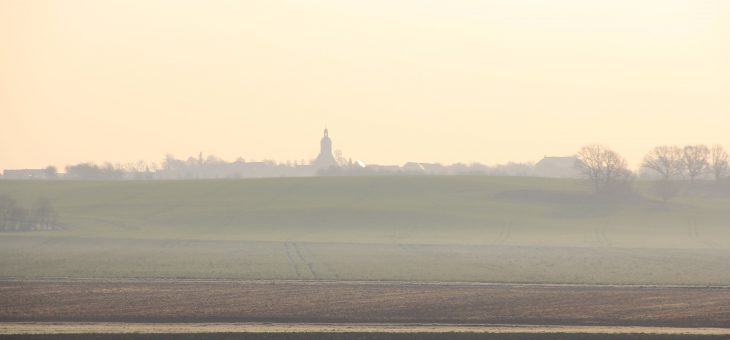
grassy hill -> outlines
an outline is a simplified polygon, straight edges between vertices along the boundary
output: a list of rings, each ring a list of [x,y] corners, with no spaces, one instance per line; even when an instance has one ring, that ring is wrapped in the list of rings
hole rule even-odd
[[[665,205],[645,194],[618,201],[601,201],[590,194],[588,186],[583,181],[513,177],[418,177],[369,177],[299,178],[205,181],[131,181],[127,182],[23,181],[0,181],[0,194],[8,195],[27,205],[39,197],[50,198],[67,230],[29,234],[60,236],[187,239],[438,244],[481,244],[559,246],[600,246],[694,248],[730,248],[730,197],[704,194],[686,195]]]
[[[0,233],[0,277],[122,277],[272,279],[416,280],[514,282],[685,284],[730,284],[730,196],[714,190],[693,190],[666,204],[651,197],[648,183],[637,183],[637,194],[614,200],[595,198],[586,182],[571,180],[507,177],[348,177],[189,181],[76,182],[72,181],[0,181],[0,193],[15,198],[20,205],[30,206],[37,198],[47,197],[57,209],[64,231]]]

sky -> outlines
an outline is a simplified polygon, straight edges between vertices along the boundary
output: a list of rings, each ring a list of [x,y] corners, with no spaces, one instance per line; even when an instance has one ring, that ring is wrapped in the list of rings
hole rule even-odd
[[[371,164],[401,164],[408,161],[491,164],[540,160],[544,155],[571,155],[584,144],[601,143],[624,155],[635,168],[649,149],[662,144],[721,144],[730,149],[730,1],[720,0],[564,0],[440,1],[416,0],[202,1],[172,0],[41,1],[0,0],[0,169],[58,167],[81,162],[160,162],[167,153],[183,159],[201,152],[227,159],[298,161],[315,159],[324,127],[329,128],[333,144],[344,156]]]

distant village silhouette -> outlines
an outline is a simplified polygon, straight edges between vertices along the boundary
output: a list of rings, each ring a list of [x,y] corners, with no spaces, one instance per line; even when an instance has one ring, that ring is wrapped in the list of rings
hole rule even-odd
[[[571,178],[581,176],[575,167],[576,158],[572,156],[562,157],[545,157],[535,164],[529,163],[510,163],[493,166],[476,163],[467,164],[459,163],[448,165],[437,163],[408,162],[401,165],[390,165],[368,164],[360,160],[345,159],[338,150],[333,152],[329,130],[325,127],[318,156],[310,162],[293,162],[279,163],[272,161],[264,161],[248,162],[240,158],[232,162],[227,162],[214,156],[203,157],[202,152],[197,158],[191,157],[186,160],[177,159],[168,154],[160,166],[141,162],[123,165],[84,163],[67,166],[64,173],[60,173],[53,165],[43,169],[4,169],[1,179],[189,179],[244,178],[282,177],[339,176],[376,175],[479,175],[506,176],[529,176]]]

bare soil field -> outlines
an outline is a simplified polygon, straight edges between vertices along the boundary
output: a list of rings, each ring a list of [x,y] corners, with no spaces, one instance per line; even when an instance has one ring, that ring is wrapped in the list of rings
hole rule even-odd
[[[0,322],[140,322],[149,323],[184,322],[356,323],[514,324],[533,325],[635,326],[674,327],[730,327],[730,288],[610,286],[508,285],[377,283],[273,281],[267,282],[243,281],[93,281],[0,281]]]

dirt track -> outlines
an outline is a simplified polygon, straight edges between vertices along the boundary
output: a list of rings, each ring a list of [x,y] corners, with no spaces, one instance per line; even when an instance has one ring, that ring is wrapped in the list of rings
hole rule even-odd
[[[688,337],[680,335],[629,334],[625,335],[587,334],[487,334],[465,333],[460,334],[428,333],[395,334],[387,333],[250,333],[210,333],[200,334],[193,333],[189,334],[72,334],[60,335],[56,334],[50,335],[0,335],[0,339],[45,340],[79,340],[119,340],[123,339],[150,340],[175,339],[186,340],[190,339],[245,340],[267,340],[271,339],[284,340],[305,340],[312,339],[335,340],[382,340],[386,339],[405,340],[433,340],[438,339],[481,340],[490,339],[513,340],[530,340],[534,339],[547,340],[618,340],[622,339],[631,340],[674,340],[687,339]],[[727,340],[726,336],[691,336],[690,339],[717,340]]]
[[[235,333],[197,334],[87,334],[81,335],[77,334],[65,335],[10,335],[6,336],[0,335],[0,339],[45,340],[118,340],[122,339],[151,340],[174,339],[185,340],[189,339],[244,340],[267,340],[271,339],[284,340],[307,340],[312,339],[335,340],[382,340],[386,339],[405,340],[433,340],[437,339],[482,340],[494,339],[509,340],[530,340],[534,339],[547,340],[619,340],[623,339],[630,340],[672,340],[689,339],[682,335],[663,335],[641,334],[614,335],[594,334],[478,334],[474,333],[454,334],[432,333],[395,334],[385,333],[299,333],[276,334],[268,333]],[[715,340],[728,340],[723,336],[692,336],[691,339]]]
[[[414,323],[460,323],[571,325],[627,325],[693,327],[730,327],[730,288],[680,288],[593,286],[450,285],[318,283],[285,282],[269,283],[236,282],[138,281],[114,282],[42,282],[0,281],[0,321],[56,321],[139,322],[225,322]]]

